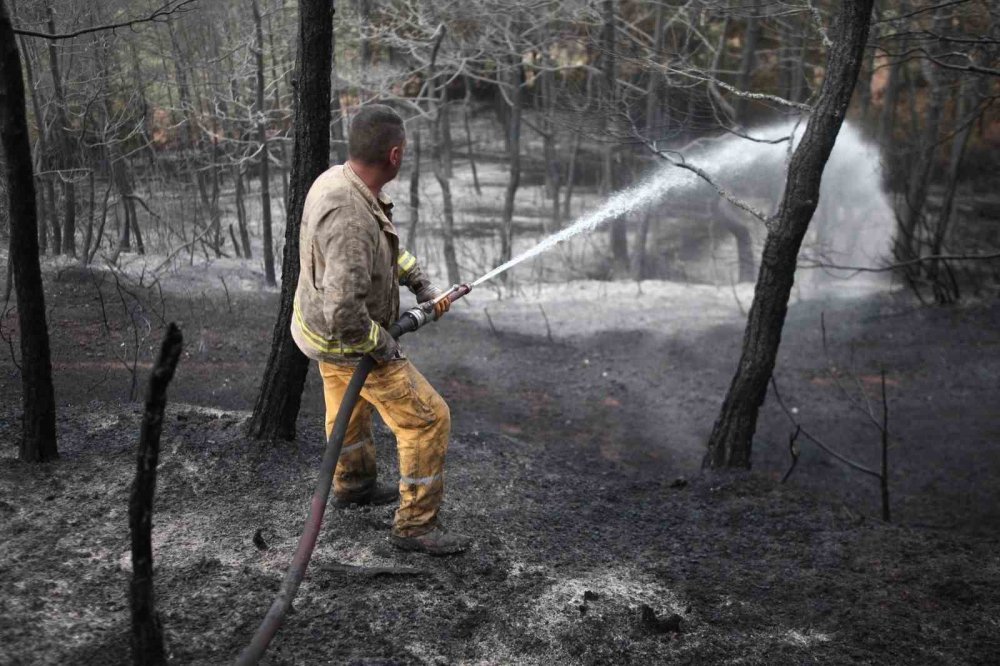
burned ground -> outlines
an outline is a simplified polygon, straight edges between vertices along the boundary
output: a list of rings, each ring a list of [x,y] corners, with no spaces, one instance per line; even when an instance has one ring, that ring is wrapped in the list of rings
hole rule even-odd
[[[800,302],[792,307],[777,371],[779,388],[804,425],[846,453],[871,463],[877,454],[877,434],[833,384],[819,341],[819,312],[825,312],[831,356],[849,385],[869,390],[884,365],[889,385],[894,524],[881,523],[872,480],[843,469],[808,445],[789,484],[777,482],[787,465],[788,420],[770,399],[762,412],[753,474],[699,475],[701,447],[735,362],[740,332],[738,306],[726,292],[691,305],[666,287],[625,285],[595,298],[545,293],[499,302],[486,295],[407,341],[407,352],[451,403],[456,429],[449,455],[445,523],[476,537],[476,547],[465,556],[437,559],[397,552],[385,540],[392,509],[331,510],[294,610],[269,651],[268,663],[986,663],[1000,657],[997,541],[998,307],[989,301],[948,309],[921,309],[904,296],[874,295],[852,300]],[[245,643],[276,590],[295,545],[321,453],[321,402],[316,374],[311,373],[296,443],[248,442],[241,432],[263,365],[276,295],[247,292],[165,293],[125,284],[145,302],[141,383],[163,328],[155,311],[182,322],[188,344],[169,397],[154,521],[157,595],[174,663],[229,662]],[[140,406],[121,401],[130,379],[120,358],[132,358],[113,280],[103,281],[105,322],[90,274],[67,271],[47,278],[60,418],[60,461],[37,466],[14,461],[20,383],[8,357],[1,362],[0,504],[0,663],[124,663],[128,660],[126,587],[129,576],[126,494],[133,475]],[[392,479],[392,435],[379,428],[380,470]]]

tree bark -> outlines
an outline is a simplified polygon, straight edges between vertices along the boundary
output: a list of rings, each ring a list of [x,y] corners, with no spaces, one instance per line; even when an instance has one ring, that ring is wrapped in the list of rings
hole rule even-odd
[[[19,36],[18,38],[24,59],[23,63],[33,111],[38,131],[38,170],[44,172],[48,170],[49,151],[48,146],[48,128],[42,109],[35,83],[33,66],[30,52],[24,38]],[[46,194],[50,194],[51,199],[55,199],[51,182],[51,178],[46,175],[38,175],[38,198],[37,213],[39,253],[46,254],[48,247],[47,238],[48,218],[55,215],[53,209],[50,217]],[[53,221],[53,228],[58,230],[58,221]]]
[[[244,186],[243,173],[238,165],[234,169],[235,193],[235,203],[237,214],[237,222],[240,240],[243,248],[243,256],[248,259],[252,259],[252,252],[247,223],[247,218],[245,202],[245,190]]]
[[[299,5],[299,51],[296,76],[294,138],[289,200],[286,207],[287,213],[279,311],[273,332],[271,350],[248,430],[250,436],[259,439],[295,439],[296,421],[309,364],[292,339],[289,330],[293,308],[294,296],[299,275],[299,232],[305,197],[313,181],[328,167],[330,151],[331,94],[331,71],[333,55],[333,26],[334,6],[330,0],[302,0]]]
[[[799,250],[817,205],[823,170],[834,145],[848,107],[862,61],[870,23],[873,0],[841,0],[826,65],[826,74],[820,94],[803,136],[790,161],[785,190],[777,215],[771,222],[765,243],[755,294],[744,335],[741,358],[711,435],[703,465],[710,468],[731,467],[750,467],[752,443],[760,407],[764,400],[779,346]]]
[[[945,195],[937,224],[934,230],[930,253],[933,257],[942,254],[951,224],[959,179],[959,173],[969,139],[975,124],[975,118],[969,116],[977,105],[978,95],[977,89],[978,81],[966,78],[962,83],[958,104],[955,114],[955,124],[960,126],[951,143],[949,161],[945,179]],[[946,263],[935,260],[928,263],[926,267],[928,276],[934,285],[937,300],[942,303],[951,302],[958,299],[957,288],[947,288],[938,281],[940,267]]]
[[[928,106],[925,113],[925,126],[919,142],[919,155],[912,163],[903,214],[895,245],[895,255],[898,260],[906,261],[920,256],[924,241],[921,224],[935,162],[935,155],[939,146],[938,139],[942,110],[944,103],[944,88],[941,78],[942,74],[936,66],[923,60],[925,77],[928,81],[930,89]],[[934,24],[938,25],[937,17]]]
[[[411,248],[414,252],[419,221],[420,196],[419,191],[421,152],[421,133],[419,123],[413,130],[413,157],[411,163],[411,169],[409,185],[409,199],[410,217],[407,235],[406,247]]]
[[[902,70],[905,59],[904,57],[897,57],[890,66],[883,97],[883,103],[879,119],[877,134],[879,143],[885,151],[892,147],[892,134],[895,123],[896,108],[898,103],[900,89],[902,85]],[[904,36],[900,42],[899,49],[900,53],[906,53],[908,49],[908,40]],[[898,12],[904,14],[908,13],[908,3],[901,1]]]
[[[747,21],[741,57],[739,76],[737,82],[738,90],[750,91],[752,83],[752,77],[756,62],[757,48],[760,35],[760,25],[759,16],[761,9],[760,0],[755,0],[750,8],[751,14]],[[746,124],[746,114],[748,106],[748,100],[743,97],[738,97],[735,103],[736,121],[742,125]]]
[[[604,23],[603,28],[602,45],[604,52],[603,58],[604,94],[605,107],[601,112],[602,137],[605,142],[602,158],[602,196],[608,196],[615,186],[613,162],[615,150],[615,146],[608,136],[607,128],[608,116],[617,110],[617,97],[615,56],[616,16],[615,0],[603,0]],[[612,254],[613,276],[623,278],[629,275],[630,266],[628,248],[626,221],[624,215],[613,219],[610,224],[610,243]]]
[[[183,339],[180,331],[174,323],[170,323],[156,363],[152,370],[140,434],[136,476],[130,493],[129,512],[133,573],[130,585],[132,663],[138,666],[155,666],[167,663],[163,642],[163,633],[159,616],[155,609],[155,599],[153,581],[153,555],[151,542],[153,506],[161,432],[166,404],[166,391],[176,369],[183,346]]]
[[[518,56],[509,62],[510,72],[510,110],[507,130],[508,144],[509,176],[505,193],[502,220],[501,256],[500,263],[508,261],[512,258],[513,218],[515,198],[519,186],[521,173],[520,147],[521,139],[521,120],[523,101],[523,95],[521,83],[521,67]]]
[[[463,117],[467,143],[467,152],[474,188],[477,195],[481,195],[482,191],[478,175],[474,152],[474,147],[470,124],[470,107],[471,90],[466,82],[466,91],[465,102],[463,108]]]
[[[264,58],[264,46],[261,14],[258,0],[252,0],[252,10],[255,27],[256,93],[256,115],[258,135],[260,144],[260,185],[261,191],[263,250],[266,283],[272,286],[276,284],[272,230],[271,204],[269,174],[268,142],[265,115]],[[292,209],[287,209],[290,215]]]
[[[719,222],[721,227],[733,235],[737,249],[738,274],[737,281],[741,283],[754,281],[754,264],[752,236],[750,230],[742,219],[743,213],[724,200],[720,197],[714,197],[712,208],[712,215]]]
[[[660,119],[660,75],[653,67],[649,74],[645,114],[646,126],[645,130],[647,139],[654,142],[664,131],[659,127]],[[648,207],[643,213],[639,229],[636,235],[632,252],[632,277],[637,281],[642,281],[646,276],[646,248],[652,216],[651,211]],[[653,59],[658,62],[664,43],[664,4],[658,4],[655,13],[654,32]]]
[[[358,55],[360,67],[360,99],[364,101],[371,99],[369,88],[370,72],[373,59],[373,51],[371,41],[368,35],[371,25],[370,21],[373,0],[356,0],[359,23],[359,36]]]
[[[6,159],[7,190],[10,194],[10,261],[13,266],[20,338],[23,411],[23,428],[19,454],[22,461],[47,461],[58,457],[55,423],[55,404],[43,285],[38,254],[37,216],[31,153],[26,116],[24,82],[11,20],[4,0],[0,0],[0,137]]]
[[[68,170],[74,166],[72,141],[69,132],[69,124],[66,112],[66,102],[59,65],[58,51],[53,40],[48,42],[50,68],[55,99],[57,132],[60,147],[59,156],[59,167]],[[61,253],[76,256],[75,238],[76,216],[75,187],[72,174],[62,177],[64,201],[64,217],[62,226]],[[52,4],[46,6],[49,31],[54,34],[57,32]]]
[[[447,165],[451,162],[451,144],[450,135],[446,140],[444,133],[447,129],[444,125],[446,114],[446,92],[443,86],[438,91],[436,83],[435,63],[444,34],[440,31],[432,48],[431,58],[427,68],[427,82],[430,97],[435,100],[436,106],[434,114],[432,160],[434,174],[442,192],[443,214],[442,237],[443,252],[449,281],[453,284],[460,283],[460,275],[455,247],[454,236],[455,231],[453,198],[450,186],[450,170]]]
[[[582,134],[578,132],[575,138],[567,167],[566,180],[566,191],[563,204],[562,219],[569,220],[571,216],[571,203],[576,181],[576,167],[579,156],[582,140]]]

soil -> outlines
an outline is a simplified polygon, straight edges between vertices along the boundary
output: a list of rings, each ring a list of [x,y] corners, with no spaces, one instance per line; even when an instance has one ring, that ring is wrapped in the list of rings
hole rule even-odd
[[[752,473],[701,474],[699,457],[738,357],[745,292],[651,283],[642,286],[582,283],[499,299],[483,291],[444,320],[404,341],[407,353],[450,403],[454,419],[443,521],[477,541],[465,555],[439,559],[396,551],[386,540],[392,507],[330,509],[305,582],[265,662],[388,664],[824,663],[977,664],[1000,660],[1000,563],[996,530],[1000,522],[1000,413],[1000,305],[994,298],[943,309],[921,308],[903,293],[801,300],[791,306],[775,378],[784,400],[806,431],[867,466],[878,465],[879,437],[865,409],[882,419],[880,370],[885,369],[889,413],[892,524],[881,522],[876,480],[843,466],[800,437],[801,459],[787,484],[789,420],[771,396],[762,409]],[[15,460],[20,402],[18,371],[5,353],[0,362],[0,664],[116,664],[129,662],[127,494],[134,472],[141,405],[128,400],[133,359],[140,395],[166,320],[178,320],[187,339],[164,425],[154,521],[157,599],[172,663],[229,663],[247,641],[279,586],[303,521],[322,450],[322,399],[315,371],[309,374],[296,442],[249,442],[242,431],[266,357],[277,294],[263,289],[149,287],[104,273],[49,268],[46,289],[59,405],[60,461],[33,466]],[[382,478],[394,478],[393,436],[380,425],[377,437]],[[828,343],[824,355],[819,313],[824,313]]]

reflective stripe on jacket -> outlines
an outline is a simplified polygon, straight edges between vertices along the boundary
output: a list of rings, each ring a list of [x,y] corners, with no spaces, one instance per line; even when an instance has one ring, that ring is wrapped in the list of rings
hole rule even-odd
[[[388,352],[388,327],[399,318],[399,285],[405,285],[423,302],[439,293],[430,283],[413,255],[399,247],[399,241],[391,219],[392,202],[383,192],[376,198],[348,165],[333,166],[317,178],[307,194],[300,229],[300,272],[295,296],[291,330],[293,339],[305,355],[315,360],[338,363],[354,363],[363,354],[370,353],[381,361]]]

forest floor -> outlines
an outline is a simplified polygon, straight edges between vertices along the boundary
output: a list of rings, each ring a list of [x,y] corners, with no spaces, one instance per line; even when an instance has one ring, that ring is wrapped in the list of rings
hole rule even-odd
[[[797,298],[790,309],[776,374],[782,396],[806,429],[868,466],[878,459],[878,434],[854,403],[870,400],[881,419],[880,370],[887,377],[893,523],[880,521],[876,482],[837,464],[804,440],[798,469],[784,485],[790,422],[770,397],[762,409],[752,473],[700,474],[700,456],[736,362],[750,290],[661,283],[621,284],[581,282],[527,290],[499,301],[492,291],[475,292],[445,320],[405,340],[404,349],[450,403],[454,419],[443,520],[477,540],[470,553],[440,560],[395,551],[386,539],[392,508],[331,510],[294,610],[272,645],[266,663],[521,663],[980,664],[1000,660],[1000,448],[1000,304],[993,297],[950,308],[922,308],[906,295],[842,287],[833,296]],[[0,664],[128,663],[128,488],[134,473],[141,405],[127,401],[133,361],[140,395],[166,319],[178,321],[187,337],[164,428],[154,521],[156,591],[173,663],[229,663],[247,641],[280,583],[301,527],[323,445],[321,388],[310,371],[296,443],[251,443],[241,433],[265,362],[277,295],[235,275],[225,289],[214,279],[150,288],[104,273],[48,268],[46,286],[57,393],[61,460],[36,466],[15,461],[21,384],[10,357],[0,356]],[[394,457],[391,434],[379,427],[380,473],[391,480]],[[820,313],[825,313],[828,355],[821,344]],[[253,545],[258,529],[267,548]]]

